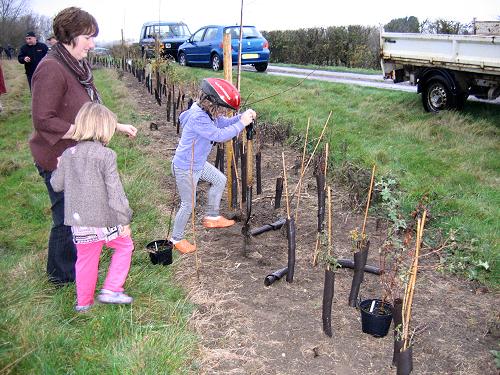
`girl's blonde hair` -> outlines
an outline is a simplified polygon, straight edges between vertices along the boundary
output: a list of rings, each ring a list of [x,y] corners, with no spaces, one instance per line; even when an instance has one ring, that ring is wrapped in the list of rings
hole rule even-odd
[[[98,141],[104,144],[108,144],[115,132],[117,125],[117,119],[115,114],[103,105],[93,102],[87,102],[82,106],[77,115],[75,121],[75,131],[72,137],[73,140],[80,141]]]

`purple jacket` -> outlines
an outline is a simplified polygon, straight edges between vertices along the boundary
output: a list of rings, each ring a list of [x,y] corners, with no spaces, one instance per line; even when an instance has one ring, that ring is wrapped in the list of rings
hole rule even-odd
[[[195,103],[188,110],[182,113],[179,118],[182,128],[182,135],[176,150],[173,160],[173,164],[178,168],[187,170],[191,169],[192,147],[194,141],[194,155],[193,170],[201,170],[206,162],[212,147],[212,142],[224,142],[229,140],[238,135],[245,127],[240,120],[241,114],[230,118],[220,116],[213,122],[208,114]]]

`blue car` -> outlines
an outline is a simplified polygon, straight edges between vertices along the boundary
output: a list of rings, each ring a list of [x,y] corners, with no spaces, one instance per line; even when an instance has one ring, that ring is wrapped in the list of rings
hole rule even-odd
[[[201,28],[197,31],[185,42],[179,46],[178,55],[178,61],[180,65],[186,66],[190,65],[207,66],[211,66],[214,71],[222,69],[223,65],[223,33],[227,32],[231,34],[232,53],[232,64],[237,66],[238,58],[240,26],[230,26],[210,25]],[[253,65],[258,72],[263,72],[267,69],[270,51],[268,42],[254,26],[243,26],[242,45],[242,64],[247,65]]]

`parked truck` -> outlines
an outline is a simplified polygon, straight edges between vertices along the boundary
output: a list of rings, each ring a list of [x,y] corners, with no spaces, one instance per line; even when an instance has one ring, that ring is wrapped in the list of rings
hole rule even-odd
[[[452,35],[401,33],[380,32],[380,42],[381,50],[380,54],[383,73],[385,78],[392,79],[395,83],[407,81],[417,86],[417,92],[422,94],[422,102],[426,111],[433,112],[449,109],[461,110],[469,95],[482,99],[493,100],[500,96],[500,35]]]

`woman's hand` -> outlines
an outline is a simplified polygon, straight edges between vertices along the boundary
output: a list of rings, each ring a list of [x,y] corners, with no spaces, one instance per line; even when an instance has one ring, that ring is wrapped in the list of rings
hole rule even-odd
[[[119,236],[122,237],[131,236],[131,230],[130,225],[124,225],[123,227],[122,225],[122,230],[120,231]]]
[[[133,138],[135,137],[137,133],[137,129],[133,126],[128,124],[124,124],[118,123],[117,126],[117,130],[120,132],[125,134],[129,137]]]
[[[256,112],[252,109],[247,109],[241,116],[240,121],[246,126],[247,126],[253,122],[256,118]]]

